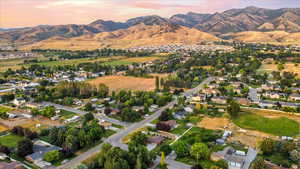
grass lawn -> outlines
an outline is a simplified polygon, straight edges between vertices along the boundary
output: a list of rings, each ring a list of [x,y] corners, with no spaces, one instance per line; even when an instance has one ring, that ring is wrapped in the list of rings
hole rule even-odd
[[[12,109],[8,107],[0,106],[0,113],[4,113],[5,111],[5,113],[12,110]]]
[[[60,119],[63,120],[69,119],[70,118],[76,115],[77,114],[69,111],[63,110],[62,109],[60,113],[59,116],[60,114]]]
[[[233,120],[234,123],[240,127],[247,129],[257,130],[263,132],[279,136],[292,136],[292,137],[297,135],[300,134],[300,124],[297,122],[284,117],[270,119],[272,118],[266,118],[262,116],[256,114],[250,113],[245,113],[243,114],[242,114],[237,118]]]
[[[18,142],[22,140],[24,138],[13,134],[8,134],[8,135],[0,137],[0,144],[8,147],[13,148],[17,147]]]

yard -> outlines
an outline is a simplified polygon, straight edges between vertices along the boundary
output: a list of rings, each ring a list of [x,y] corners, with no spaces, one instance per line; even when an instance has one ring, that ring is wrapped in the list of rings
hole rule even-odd
[[[296,136],[300,134],[300,125],[297,121],[291,120],[285,117],[275,118],[267,118],[257,114],[251,113],[243,113],[237,118],[233,120],[234,123],[240,127],[243,128],[247,129],[256,130],[274,135],[279,136]]]
[[[137,77],[121,76],[107,76],[103,77],[99,77],[95,79],[87,81],[91,84],[97,86],[99,86],[100,83],[102,83],[108,86],[111,92],[112,91],[119,91],[124,89],[125,90],[134,90],[151,91],[155,89],[155,78],[141,78]]]
[[[12,134],[7,134],[9,135],[0,136],[0,144],[6,146],[10,148],[16,148],[19,141],[20,141],[24,138],[23,137]]]

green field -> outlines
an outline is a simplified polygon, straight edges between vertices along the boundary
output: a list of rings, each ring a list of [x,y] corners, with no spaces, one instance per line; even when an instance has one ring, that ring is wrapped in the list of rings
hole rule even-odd
[[[60,118],[60,120],[65,120],[70,118],[76,115],[77,114],[69,111],[63,110],[61,110],[60,114],[59,112]]]
[[[0,113],[6,113],[12,110],[12,109],[7,107],[1,106],[0,107]]]
[[[1,136],[0,139],[0,144],[6,146],[10,148],[14,148],[17,147],[18,142],[22,140],[24,138],[13,134],[7,134],[9,135]]]
[[[242,128],[256,130],[278,136],[295,136],[300,134],[300,124],[297,122],[284,117],[271,119],[270,118],[266,118],[262,116],[256,114],[250,113],[246,113],[242,114],[237,118],[232,121],[237,125]]]

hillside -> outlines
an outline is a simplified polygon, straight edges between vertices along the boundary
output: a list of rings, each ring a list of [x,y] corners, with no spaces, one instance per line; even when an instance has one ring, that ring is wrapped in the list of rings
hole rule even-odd
[[[284,44],[286,44],[284,45],[293,44],[300,44],[300,32],[298,33],[289,33],[284,31],[280,31],[260,32],[252,31],[248,31],[246,32],[234,33],[230,33],[222,35],[221,34],[221,38],[231,40],[243,42],[248,42],[253,43],[251,42],[264,43]]]
[[[123,29],[111,32],[105,32],[91,35],[91,34],[69,39],[65,38],[58,38],[58,37],[46,40],[30,45],[25,46],[24,49],[41,48],[45,49],[49,48],[62,49],[70,49],[74,50],[79,49],[94,49],[106,47],[117,48],[127,48],[136,46],[153,45],[178,44],[194,44],[200,42],[207,42],[215,41],[219,40],[219,38],[204,32],[192,28],[192,29],[185,27],[177,25],[170,24],[160,25],[145,25],[144,22],[126,29]]]
[[[289,32],[296,32],[300,31],[300,8],[286,8],[274,10],[272,9],[266,9],[254,7],[248,7],[243,9],[233,9],[222,12],[223,13],[205,14],[191,13],[175,15],[170,18],[171,22],[187,26],[196,28],[203,31],[212,33],[216,34],[220,34],[232,32],[255,31],[268,31],[281,30]]]
[[[78,25],[74,24],[64,25],[44,25],[0,31],[0,44],[14,44],[26,49],[35,48],[45,48],[92,49],[102,47],[119,47],[123,48],[144,45],[157,45],[171,43],[183,43],[187,44],[208,41],[214,41],[218,39],[214,36],[228,40],[238,40],[248,42],[259,42],[268,43],[266,42],[289,44],[298,44],[299,41],[297,32],[300,32],[300,8],[266,9],[254,7],[248,7],[243,9],[231,9],[220,13],[208,14],[202,14],[191,12],[184,14],[178,14],[169,18],[165,18],[155,15],[144,16],[129,19],[125,22],[121,22],[98,20],[86,25]]]

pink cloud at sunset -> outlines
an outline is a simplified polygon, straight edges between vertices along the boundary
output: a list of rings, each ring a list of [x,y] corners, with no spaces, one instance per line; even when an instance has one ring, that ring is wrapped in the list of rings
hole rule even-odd
[[[174,14],[191,12],[204,13],[209,13],[220,12],[232,8],[242,8],[248,6],[255,6],[269,8],[300,7],[300,3],[299,0],[163,0],[165,1],[159,0],[0,0],[0,27],[17,27],[32,26],[44,24],[69,24],[73,23],[78,24],[86,24],[98,19],[124,21],[130,18],[145,15],[159,15],[165,17],[169,17]]]

